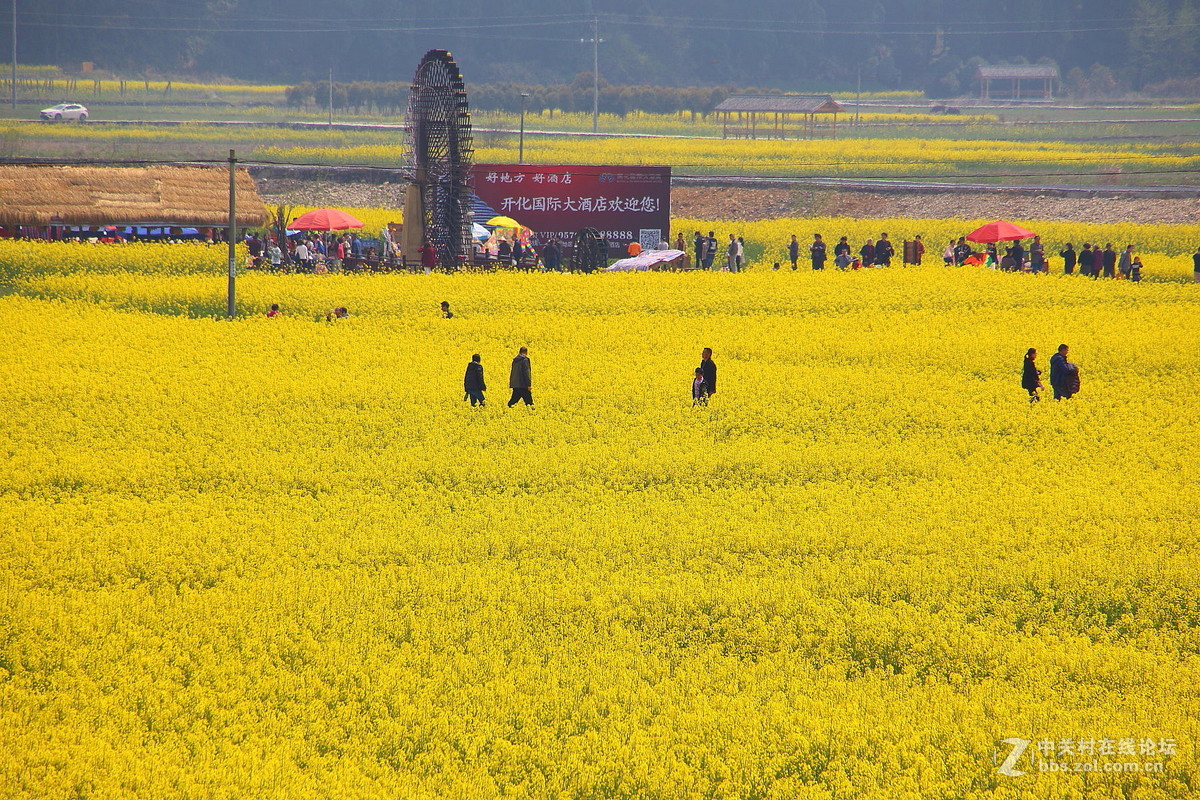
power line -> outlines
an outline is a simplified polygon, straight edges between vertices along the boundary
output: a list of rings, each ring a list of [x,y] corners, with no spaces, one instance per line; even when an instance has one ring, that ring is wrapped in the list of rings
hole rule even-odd
[[[579,26],[591,22],[594,17],[577,14],[531,16],[512,21],[476,20],[464,24],[459,17],[414,19],[410,23],[394,20],[307,17],[294,23],[282,23],[276,18],[224,16],[162,16],[142,15],[126,20],[114,19],[111,14],[74,14],[21,10],[22,26],[46,28],[143,32],[196,32],[198,23],[211,33],[272,33],[443,33],[459,31],[502,30],[526,27]],[[977,20],[967,23],[948,23],[943,20],[918,21],[908,20],[823,24],[817,20],[735,18],[648,19],[644,16],[598,15],[599,22],[656,29],[818,36],[869,35],[889,37],[936,36],[956,38],[966,36],[1035,34],[1060,35],[1161,29],[1166,26],[1139,18],[1107,18],[1059,23],[1047,21]],[[1174,34],[1200,27],[1200,22],[1182,26],[1174,21],[1170,26]]]

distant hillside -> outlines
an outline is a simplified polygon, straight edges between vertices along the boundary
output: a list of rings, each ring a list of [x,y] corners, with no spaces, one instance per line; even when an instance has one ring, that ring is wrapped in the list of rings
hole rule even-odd
[[[51,4],[18,3],[18,58],[24,63],[48,63],[76,69],[84,60],[123,74],[217,74],[245,80],[290,84],[327,79],[331,67],[338,81],[407,81],[422,52],[435,47],[450,49],[472,83],[565,84],[592,68],[594,31],[598,32],[600,73],[612,84],[679,86],[757,86],[797,90],[834,87],[922,89],[937,97],[969,91],[974,58],[993,63],[1054,62],[1068,83],[1111,82],[1110,88],[1141,89],[1149,84],[1186,80],[1200,74],[1200,24],[1195,0],[1088,0],[869,0],[763,0],[749,5],[731,0],[686,0],[567,2],[556,0],[451,0],[436,4],[404,0],[346,0],[335,7],[312,0],[227,0],[197,4],[168,0],[64,0]],[[0,53],[10,53],[12,31],[5,14]]]

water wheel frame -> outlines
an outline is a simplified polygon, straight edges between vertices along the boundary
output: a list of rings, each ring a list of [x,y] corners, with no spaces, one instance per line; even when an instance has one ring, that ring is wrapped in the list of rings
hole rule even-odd
[[[607,242],[597,229],[588,227],[578,231],[574,237],[571,258],[572,270],[581,271],[587,273],[607,267]]]
[[[429,50],[419,63],[410,88],[407,120],[405,173],[410,185],[405,201],[406,253],[426,241],[433,246],[439,266],[444,269],[456,269],[470,258],[472,217],[470,180],[473,157],[471,123],[463,77],[451,54],[444,50]],[[408,227],[418,217],[420,225],[419,242],[414,229],[410,234]]]

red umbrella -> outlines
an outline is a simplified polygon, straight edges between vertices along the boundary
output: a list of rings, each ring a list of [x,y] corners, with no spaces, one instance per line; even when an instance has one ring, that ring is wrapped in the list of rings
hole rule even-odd
[[[994,222],[983,225],[966,236],[966,240],[982,243],[993,243],[1001,241],[1008,241],[1034,237],[1035,233],[1003,220],[999,220]]]
[[[361,228],[365,224],[353,216],[342,211],[334,209],[318,209],[303,214],[287,227],[292,230],[313,230],[320,231],[343,230],[351,228]]]

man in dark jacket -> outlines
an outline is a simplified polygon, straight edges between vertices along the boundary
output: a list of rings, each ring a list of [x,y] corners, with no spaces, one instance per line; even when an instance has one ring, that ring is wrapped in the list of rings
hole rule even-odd
[[[1072,393],[1068,384],[1069,378],[1066,358],[1069,348],[1067,344],[1060,344],[1057,351],[1050,359],[1050,380],[1055,400],[1069,399]]]
[[[527,353],[527,347],[522,346],[512,363],[509,386],[512,390],[512,396],[508,404],[510,408],[522,399],[526,405],[533,406],[533,399],[531,393],[531,365]]]
[[[882,233],[879,240],[875,243],[875,263],[877,266],[884,267],[890,266],[890,261],[894,254],[894,248],[888,237],[888,233]]]
[[[471,361],[467,366],[464,381],[464,391],[469,398],[472,406],[485,406],[484,393],[486,389],[484,378],[484,372],[479,354],[474,354]]]
[[[702,350],[702,360],[700,366],[707,387],[707,391],[710,396],[716,394],[716,387],[717,369],[715,363],[712,359],[712,349],[707,347]]]
[[[1060,255],[1064,260],[1064,266],[1065,274],[1073,274],[1077,261],[1077,254],[1071,243],[1067,243],[1064,249],[1060,251]],[[1082,265],[1081,272],[1082,274]]]
[[[811,261],[813,270],[823,270],[827,255],[826,245],[823,240],[821,234],[814,234],[814,240],[810,246]]]
[[[1095,257],[1096,253],[1092,250],[1090,243],[1084,243],[1083,248],[1079,255],[1078,261],[1080,274],[1094,278],[1098,276],[1099,271],[1095,264]]]
[[[557,271],[561,264],[561,251],[557,240],[551,239],[548,243],[544,245],[541,251],[542,260],[547,271]]]
[[[1112,243],[1107,243],[1104,250],[1100,255],[1103,266],[1103,277],[1110,278],[1115,278],[1115,269],[1117,261],[1117,253],[1112,250]]]

